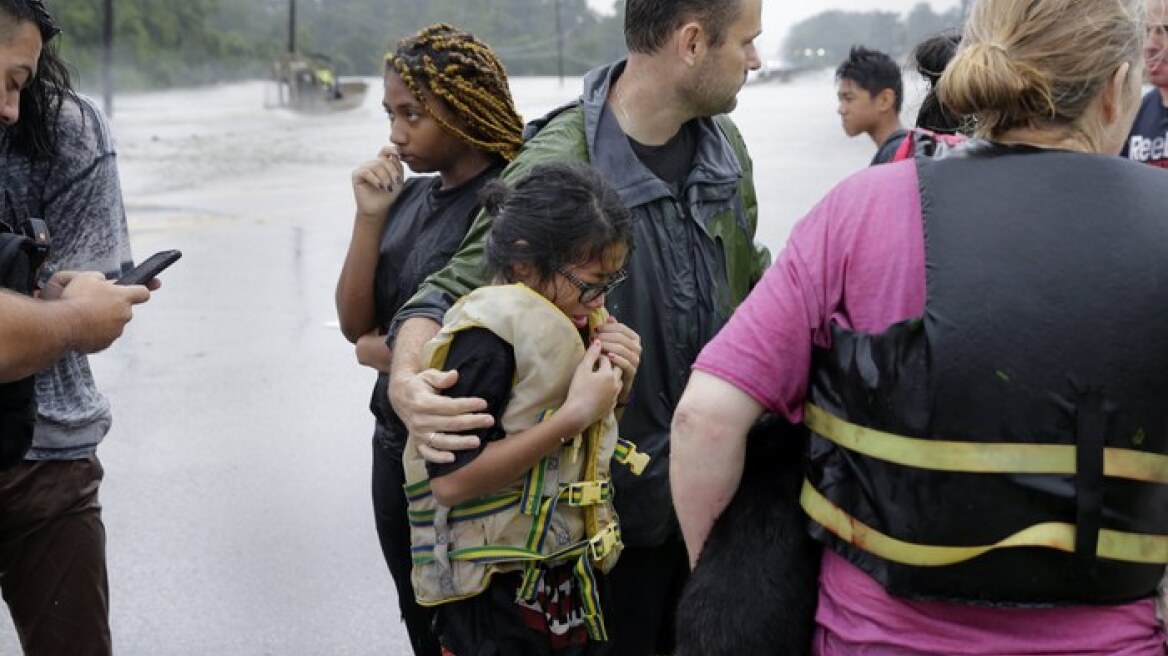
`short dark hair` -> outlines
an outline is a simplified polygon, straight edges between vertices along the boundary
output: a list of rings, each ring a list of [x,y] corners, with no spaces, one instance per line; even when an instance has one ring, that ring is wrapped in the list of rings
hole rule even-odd
[[[43,45],[37,65],[37,74],[20,95],[20,116],[15,126],[9,127],[11,147],[18,153],[34,160],[51,158],[58,154],[55,128],[64,98],[76,98],[67,66],[59,56],[55,37],[60,30],[42,0],[0,0],[0,38],[12,38],[15,27],[25,22],[35,22],[41,34]]]
[[[590,166],[572,162],[537,164],[525,176],[510,184],[498,179],[487,184],[481,193],[482,208],[494,219],[484,252],[488,278],[514,281],[514,265],[525,264],[532,268],[541,282],[549,281],[560,266],[584,263],[603,256],[613,245],[623,245],[631,251],[633,245],[632,216],[613,187]]]
[[[868,49],[862,46],[852,46],[848,59],[841,63],[836,70],[835,77],[837,81],[848,79],[874,96],[886,89],[891,89],[895,97],[894,107],[896,112],[900,112],[903,99],[903,89],[900,68],[890,56],[880,51]]]
[[[688,20],[697,20],[707,32],[710,46],[720,46],[724,40],[727,27],[737,20],[742,10],[742,0],[627,0],[625,8],[624,29],[626,44],[630,52],[649,54],[656,52],[663,46],[670,34]]]

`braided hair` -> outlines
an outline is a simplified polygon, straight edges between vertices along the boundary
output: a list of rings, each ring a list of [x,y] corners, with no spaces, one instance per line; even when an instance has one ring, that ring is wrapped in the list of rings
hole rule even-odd
[[[489,46],[471,34],[443,23],[427,27],[400,42],[396,51],[386,56],[386,68],[398,74],[414,96],[434,120],[448,132],[478,149],[497,154],[509,161],[515,158],[522,143],[522,121],[514,106],[505,69]],[[467,128],[461,129],[445,119],[431,107],[423,90],[446,104]]]

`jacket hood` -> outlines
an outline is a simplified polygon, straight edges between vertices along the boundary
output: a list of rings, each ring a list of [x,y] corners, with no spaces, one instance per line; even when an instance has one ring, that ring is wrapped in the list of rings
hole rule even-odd
[[[631,207],[673,195],[669,186],[654,175],[637,157],[607,103],[607,99],[614,83],[625,70],[628,60],[621,60],[592,70],[585,74],[580,102],[583,112],[584,127],[590,160],[598,170],[605,171],[627,205]],[[699,117],[691,121],[696,130],[695,138],[696,148],[692,169],[685,183],[687,187],[696,183],[716,185],[734,183],[743,177],[743,169],[725,134],[712,117]]]

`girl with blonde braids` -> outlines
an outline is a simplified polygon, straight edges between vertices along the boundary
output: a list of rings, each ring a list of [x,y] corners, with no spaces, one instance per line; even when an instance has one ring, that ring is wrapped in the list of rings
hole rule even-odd
[[[437,656],[441,652],[430,630],[432,613],[416,603],[410,581],[411,561],[401,458],[408,433],[389,404],[386,392],[392,355],[385,339],[392,317],[426,277],[442,267],[453,254],[479,210],[478,190],[516,156],[521,143],[522,121],[514,107],[505,70],[489,46],[468,33],[440,23],[407,38],[386,59],[383,103],[391,124],[389,143],[382,147],[376,157],[354,169],[351,178],[357,208],[350,245],[336,289],[336,301],[342,332],[356,347],[357,362],[379,371],[370,406],[376,420],[373,447],[372,494],[376,527],[384,556],[395,583],[403,618],[416,656]],[[405,178],[404,165],[415,173],[430,175]]]

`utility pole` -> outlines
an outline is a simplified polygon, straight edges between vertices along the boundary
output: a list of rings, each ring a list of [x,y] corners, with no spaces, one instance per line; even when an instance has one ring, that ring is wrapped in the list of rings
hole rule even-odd
[[[296,0],[289,0],[289,23],[288,32],[287,51],[290,56],[296,54]]]
[[[554,1],[557,49],[558,75],[561,88],[564,83],[563,46],[563,37],[561,19],[561,12],[559,0]]]
[[[113,68],[114,13],[114,0],[104,0],[102,64],[103,62],[103,108],[106,115],[112,118],[113,110],[113,93],[114,89]]]

